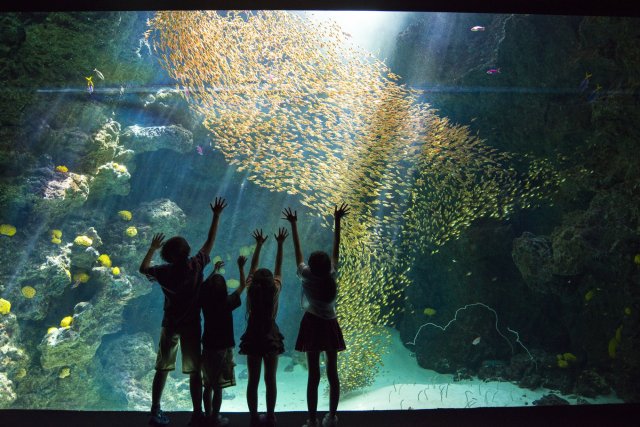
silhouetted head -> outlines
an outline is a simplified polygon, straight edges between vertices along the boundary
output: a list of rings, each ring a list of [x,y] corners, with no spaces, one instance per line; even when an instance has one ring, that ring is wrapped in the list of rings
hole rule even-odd
[[[260,268],[254,272],[252,280],[247,292],[247,313],[255,316],[266,321],[272,317],[274,311],[276,292],[274,277],[271,271],[265,268]]]
[[[331,261],[329,256],[326,252],[322,251],[316,251],[311,253],[308,260],[308,264],[310,269],[313,274],[317,276],[322,277],[329,275],[331,271]]]
[[[164,261],[168,263],[175,264],[186,262],[190,254],[190,247],[187,241],[183,237],[179,236],[174,236],[165,242],[161,250],[161,256]]]

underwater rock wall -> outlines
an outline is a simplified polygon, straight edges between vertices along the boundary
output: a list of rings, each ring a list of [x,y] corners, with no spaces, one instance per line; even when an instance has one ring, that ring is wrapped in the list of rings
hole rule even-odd
[[[638,136],[638,46],[632,44],[640,35],[632,20],[617,18],[574,18],[504,15],[487,22],[472,21],[468,15],[459,17],[465,26],[486,25],[486,34],[469,34],[469,59],[475,60],[475,67],[420,74],[402,65],[416,63],[407,59],[429,40],[418,37],[438,22],[415,21],[398,39],[397,73],[411,76],[409,84],[418,84],[440,75],[439,84],[474,88],[482,95],[452,94],[436,91],[430,95],[442,110],[465,122],[476,116],[472,128],[477,128],[490,144],[526,153],[544,153],[556,161],[565,178],[552,206],[513,214],[509,225],[513,246],[505,248],[502,239],[480,241],[486,254],[474,259],[469,240],[447,244],[433,262],[425,257],[414,274],[419,285],[408,288],[408,302],[399,325],[404,341],[413,342],[418,327],[429,322],[444,326],[453,317],[456,309],[479,300],[485,302],[500,314],[499,326],[512,343],[516,336],[505,331],[507,326],[517,331],[530,354],[515,344],[516,354],[511,353],[493,327],[491,313],[475,308],[459,312],[458,320],[444,331],[432,326],[424,327],[414,346],[409,344],[421,366],[445,372],[497,376],[533,388],[541,385],[587,396],[608,393],[612,387],[625,401],[638,401],[640,371],[636,356],[640,343],[633,331],[638,329],[640,241],[640,166],[634,144]],[[477,89],[489,86],[524,88],[519,96],[507,96]],[[577,89],[586,72],[593,76],[587,91]],[[465,46],[454,46],[448,56],[465,55]],[[473,224],[467,235],[484,230],[487,224]],[[482,347],[487,340],[499,352],[486,353]],[[499,74],[487,75],[484,68],[502,67]],[[422,312],[427,307],[436,307],[436,314],[429,316]],[[441,67],[459,63],[443,57]],[[461,277],[456,266],[463,264],[468,273]],[[488,226],[501,233],[503,225]],[[475,336],[482,337],[477,346],[472,343]],[[513,129],[510,133],[496,134],[503,129]]]

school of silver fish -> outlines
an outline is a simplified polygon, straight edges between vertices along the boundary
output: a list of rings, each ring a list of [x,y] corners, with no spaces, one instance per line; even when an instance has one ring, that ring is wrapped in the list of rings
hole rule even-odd
[[[331,227],[333,205],[347,202],[352,211],[345,219],[338,303],[340,320],[348,349],[340,360],[343,389],[348,390],[372,384],[386,346],[383,327],[397,312],[404,289],[412,283],[406,274],[416,257],[437,252],[439,246],[456,237],[478,217],[506,218],[516,208],[527,208],[548,195],[560,177],[545,160],[530,160],[526,174],[515,171],[513,155],[493,149],[465,126],[454,124],[419,99],[421,92],[406,87],[384,63],[360,47],[336,23],[311,21],[304,14],[281,11],[161,11],[148,21],[147,40],[184,97],[212,135],[211,145],[241,172],[246,171],[249,180],[269,190],[299,195],[300,202]]]

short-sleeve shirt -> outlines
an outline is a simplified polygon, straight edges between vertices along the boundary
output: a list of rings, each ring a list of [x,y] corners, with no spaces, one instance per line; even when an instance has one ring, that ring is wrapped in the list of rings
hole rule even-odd
[[[203,283],[200,297],[202,310],[204,318],[204,331],[202,339],[203,347],[212,350],[220,350],[235,346],[234,336],[232,311],[241,305],[241,300],[238,291],[228,294],[226,282],[221,275],[213,275]]]
[[[164,264],[150,267],[145,274],[152,282],[157,282],[161,285],[165,298],[162,326],[174,328],[194,324],[200,324],[200,308],[198,296],[203,280],[203,270],[210,261],[210,256],[201,250],[194,256],[189,258],[185,264]]]
[[[303,296],[303,308],[308,312],[324,319],[334,319],[337,317],[335,307],[335,299],[331,283],[328,282],[327,278],[323,278],[312,273],[308,265],[303,262],[298,265],[297,273],[301,280]],[[332,267],[329,277],[335,281],[337,275],[336,270]]]

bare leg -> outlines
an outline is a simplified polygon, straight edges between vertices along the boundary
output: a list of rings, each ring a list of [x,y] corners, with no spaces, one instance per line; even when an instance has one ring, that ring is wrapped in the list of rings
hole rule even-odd
[[[203,396],[204,411],[207,416],[211,415],[212,407],[212,389],[210,385],[205,385],[204,389]]]
[[[193,412],[202,412],[202,408],[201,404],[202,400],[202,381],[200,371],[198,371],[190,374],[190,378],[189,382],[191,398],[192,398]]]
[[[248,380],[247,387],[247,400],[248,408],[252,418],[257,418],[258,414],[257,412],[258,404],[258,387],[260,378],[262,357],[249,355],[247,357]]]
[[[155,408],[160,408],[160,402],[161,398],[166,382],[169,371],[163,370],[156,370],[153,380],[152,387],[152,410]]]
[[[320,380],[320,352],[307,352],[308,377],[307,392],[307,402],[309,418],[312,424],[315,422],[316,418],[318,395],[318,388]]]
[[[330,412],[330,416],[332,417],[336,414],[339,401],[340,391],[340,385],[337,366],[337,353],[334,349],[333,351],[325,351],[327,358],[326,369],[330,392],[330,400],[329,404]]]
[[[265,367],[264,378],[266,389],[266,395],[267,413],[269,416],[273,416],[277,397],[277,393],[276,376],[278,360],[278,354],[264,356],[264,365]]]
[[[222,401],[222,393],[223,395],[222,389],[217,385],[215,386],[213,390],[212,411],[211,413],[214,420],[217,419],[220,412],[221,405]]]

